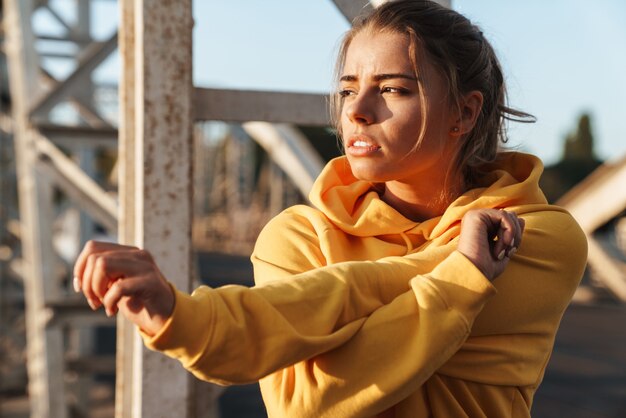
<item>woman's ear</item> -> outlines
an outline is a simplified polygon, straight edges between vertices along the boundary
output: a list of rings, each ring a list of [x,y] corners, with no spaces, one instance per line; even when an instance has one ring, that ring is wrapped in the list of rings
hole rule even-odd
[[[460,112],[459,116],[451,132],[453,136],[461,136],[467,134],[473,129],[482,109],[483,101],[483,96],[481,92],[475,90],[468,93],[462,97],[459,108]]]

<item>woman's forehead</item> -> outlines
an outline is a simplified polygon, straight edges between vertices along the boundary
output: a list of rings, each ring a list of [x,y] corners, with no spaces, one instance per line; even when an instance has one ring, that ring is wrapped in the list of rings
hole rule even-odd
[[[387,31],[383,32],[377,31],[365,30],[356,34],[348,46],[344,63],[344,73],[348,72],[359,71],[414,71],[412,60],[410,54],[410,40],[408,35]]]

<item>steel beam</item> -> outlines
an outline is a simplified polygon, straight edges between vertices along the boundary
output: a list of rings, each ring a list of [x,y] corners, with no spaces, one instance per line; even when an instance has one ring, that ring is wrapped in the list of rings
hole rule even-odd
[[[626,207],[626,157],[614,163],[602,165],[555,203],[567,209],[576,219],[588,236],[588,262],[600,282],[622,301],[626,301],[626,269],[624,263],[610,256],[593,237],[594,231],[622,213]],[[598,202],[604,202],[600,206]]]
[[[349,22],[353,22],[358,16],[367,14],[372,11],[374,7],[377,7],[389,0],[332,0],[335,5]],[[433,0],[436,2],[446,7],[451,8],[452,6],[452,0]]]
[[[39,34],[35,37],[39,40],[57,42],[62,42],[64,43],[69,42],[74,43],[80,45],[85,45],[90,43],[93,41],[87,37],[80,37],[73,34],[68,34],[64,36],[60,36],[41,34]]]
[[[448,8],[452,8],[452,0],[433,0],[436,2]]]
[[[120,203],[119,210],[119,216],[118,239],[120,243],[131,244],[135,242],[135,185],[136,181],[135,150],[135,121],[136,117],[135,96],[135,14],[135,4],[133,0],[123,0],[119,3],[120,11],[119,40],[119,50],[122,61],[119,89],[119,134],[118,173],[119,181],[118,190]],[[135,385],[133,377],[133,353],[136,349],[137,343],[133,324],[119,315],[117,319],[116,359],[115,418],[131,418],[133,407],[133,389]]]
[[[63,26],[68,33],[71,34],[73,33],[73,29],[72,27],[68,25],[64,18],[63,18],[46,2],[43,6],[50,14],[50,15],[54,17],[57,22]]]
[[[591,233],[623,211],[626,207],[626,161],[626,157],[614,163],[606,163],[597,169],[560,199],[557,204],[566,208],[577,220],[581,226],[587,233]],[[598,202],[604,202],[600,206]]]
[[[97,109],[93,106],[91,98],[93,94],[93,87],[89,82],[90,86],[85,91],[81,91],[74,95],[69,97],[70,104],[78,111],[81,116],[92,128],[113,129],[112,125],[107,121],[101,117]],[[56,89],[60,82],[46,70],[44,68],[40,68],[41,73],[44,84],[47,84],[48,89],[52,90]]]
[[[334,4],[349,22],[353,22],[355,18],[363,14],[369,13],[373,9],[373,5],[367,0],[333,0]]]
[[[299,189],[303,196],[307,197],[315,180],[322,170],[325,164],[317,152],[310,144],[304,135],[294,127],[286,124],[273,124],[262,122],[248,122],[243,124],[243,128],[255,141],[261,145],[276,164],[286,173]]]
[[[13,120],[6,114],[2,112],[0,112],[0,130],[4,133],[8,134],[12,134],[13,132]]]
[[[191,1],[163,2],[159,0],[121,0],[120,50],[123,66],[121,84],[120,167],[120,186],[121,200],[119,237],[122,242],[139,246],[150,251],[166,276],[178,289],[191,291],[192,123],[192,26]],[[146,349],[132,326],[120,318],[118,336],[118,355],[116,401],[116,417],[190,417],[193,412],[193,387],[190,375],[175,361]]]
[[[610,256],[602,247],[598,241],[590,235],[587,236],[588,244],[588,261],[589,265],[595,274],[597,279],[617,298],[622,302],[626,302],[626,264],[615,258]]]
[[[57,84],[54,89],[40,97],[33,105],[30,111],[30,116],[34,118],[47,114],[54,106],[67,97],[72,95],[72,90],[77,88],[77,85],[105,60],[117,47],[117,32],[104,42],[94,42],[87,47],[83,55],[79,60],[77,68],[63,81]]]
[[[326,108],[327,95],[321,94],[274,92],[260,91],[228,90],[202,88],[195,88],[193,94],[193,103],[194,117],[195,121],[218,120],[236,122],[253,121],[276,122],[287,122],[295,124],[325,126],[329,124],[328,112]]]
[[[46,138],[33,132],[36,138],[35,144],[41,168],[72,200],[75,204],[90,214],[108,230],[113,236],[118,227],[117,216],[117,204],[114,198],[109,195],[71,159]]]
[[[73,143],[80,142],[100,146],[113,147],[117,145],[118,135],[118,130],[115,128],[95,128],[87,126],[68,126],[46,123],[40,123],[36,125],[40,133],[55,143],[71,145]]]
[[[63,341],[61,329],[47,327],[45,321],[46,299],[58,299],[58,288],[54,271],[56,261],[52,246],[52,186],[46,177],[38,178],[36,150],[28,116],[32,98],[39,94],[36,71],[38,67],[30,21],[34,6],[32,0],[5,0],[3,4],[7,39],[6,51],[8,59],[14,128],[14,135],[20,209],[20,235],[24,262],[22,268],[25,290],[27,349],[31,418],[67,417],[63,368]]]

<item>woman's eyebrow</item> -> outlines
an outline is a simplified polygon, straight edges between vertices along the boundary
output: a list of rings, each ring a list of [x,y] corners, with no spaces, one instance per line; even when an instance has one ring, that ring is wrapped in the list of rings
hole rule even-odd
[[[414,75],[410,74],[400,73],[385,73],[381,74],[373,75],[372,79],[375,81],[379,81],[393,79],[407,79],[413,81],[417,81],[417,79]],[[350,82],[359,80],[356,75],[344,75],[340,77],[340,81]]]
[[[350,82],[355,81],[359,78],[358,77],[354,75],[344,75],[340,77],[340,81]]]
[[[375,81],[379,81],[391,79],[396,79],[398,78],[403,79],[407,79],[413,81],[417,81],[417,79],[414,75],[410,74],[400,73],[386,73],[384,74],[379,74],[374,76],[373,78]]]

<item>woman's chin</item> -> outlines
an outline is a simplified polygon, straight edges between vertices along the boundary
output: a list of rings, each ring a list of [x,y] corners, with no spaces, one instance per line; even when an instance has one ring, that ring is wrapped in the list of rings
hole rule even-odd
[[[390,172],[383,170],[379,167],[372,167],[371,165],[359,163],[355,164],[351,163],[351,169],[353,176],[359,180],[364,181],[375,183],[383,183],[390,180],[389,176]]]

